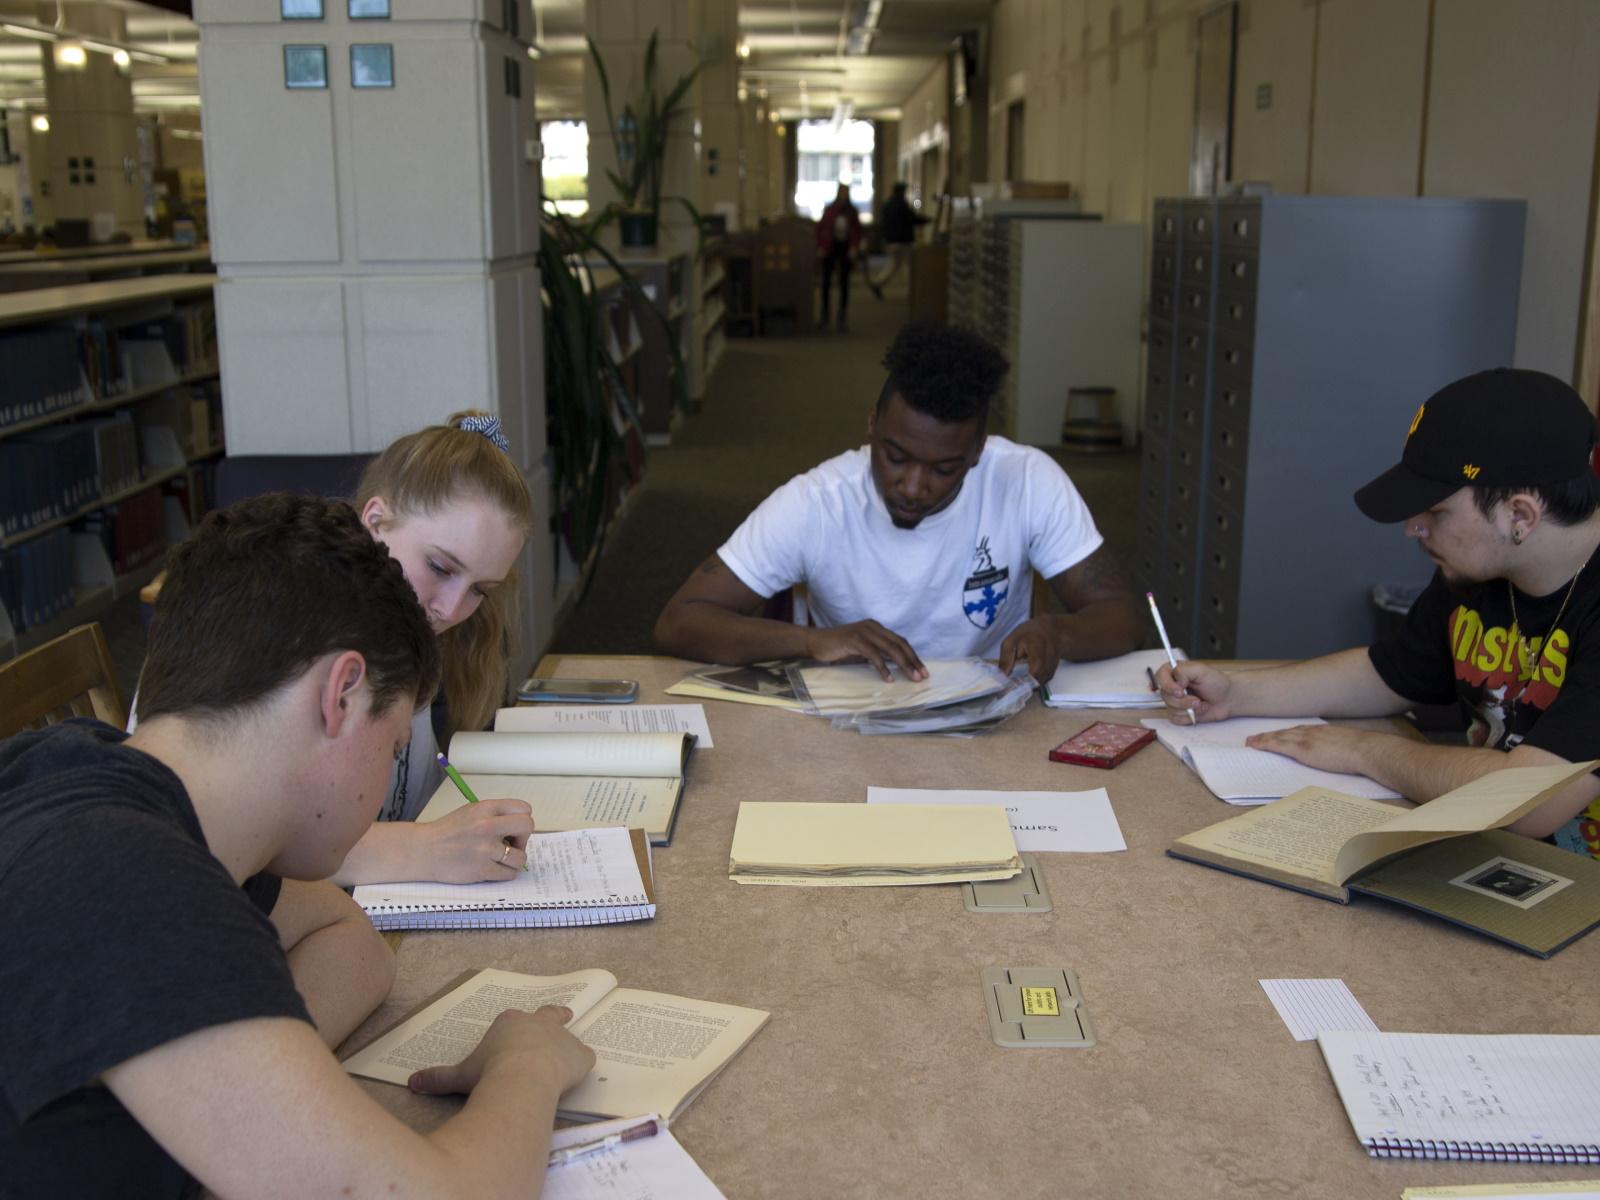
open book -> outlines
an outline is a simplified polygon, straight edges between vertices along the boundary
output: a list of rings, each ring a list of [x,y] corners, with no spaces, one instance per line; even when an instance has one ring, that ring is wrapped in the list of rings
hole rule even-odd
[[[864,805],[779,802],[741,802],[730,855],[730,877],[739,883],[799,886],[879,886],[942,883],[1007,878],[1020,873],[1021,865],[1006,810],[1001,805],[923,804]]]
[[[358,885],[352,895],[379,930],[408,929],[561,927],[619,923],[655,917],[655,898],[648,846],[643,831],[611,827],[535,834],[527,843],[527,869],[508,880],[461,884],[434,882],[407,882]]]
[[[1564,1164],[1600,1163],[1600,1037],[1589,1035],[1473,1035],[1325,1031],[1318,1035],[1319,1045],[1357,1137],[1372,1157]]]
[[[500,710],[494,733],[462,732],[451,738],[448,757],[480,799],[511,798],[531,804],[536,830],[551,831],[620,824],[645,830],[653,845],[669,845],[683,789],[687,763],[696,739],[689,733],[499,733],[504,724],[515,723],[514,710]],[[453,783],[446,779],[418,817],[419,822],[437,819],[467,802]]]
[[[1273,718],[1244,717],[1196,725],[1164,718],[1140,721],[1155,732],[1159,741],[1188,765],[1217,797],[1235,805],[1262,805],[1306,787],[1321,788],[1370,799],[1398,799],[1400,794],[1365,776],[1324,771],[1304,765],[1287,756],[1246,746],[1245,741],[1251,735],[1305,725],[1326,724],[1317,717]]]
[[[1590,762],[1497,770],[1420,806],[1405,808],[1311,787],[1175,840],[1167,854],[1344,903],[1353,891],[1393,900],[1464,925],[1545,957],[1600,922],[1600,863],[1514,834],[1487,832],[1515,822],[1597,764]],[[1440,848],[1429,845],[1460,838]]]
[[[596,968],[548,978],[487,968],[453,982],[448,990],[343,1062],[347,1072],[404,1086],[414,1071],[460,1061],[474,1049],[496,1016],[508,1009],[534,1010],[545,1005],[567,1006],[575,1013],[568,1029],[596,1053],[596,1066],[586,1078],[562,1096],[557,1114],[567,1119],[592,1120],[654,1111],[673,1121],[769,1019],[768,1012],[616,986],[616,976]]]

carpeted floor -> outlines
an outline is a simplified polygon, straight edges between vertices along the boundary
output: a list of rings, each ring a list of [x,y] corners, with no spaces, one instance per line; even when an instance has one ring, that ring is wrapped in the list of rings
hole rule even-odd
[[[701,411],[685,419],[671,445],[651,451],[646,484],[608,543],[592,587],[557,631],[550,650],[571,653],[653,653],[651,629],[662,606],[696,564],[714,552],[750,510],[778,485],[826,458],[864,442],[868,415],[882,382],[881,356],[906,316],[904,294],[878,301],[868,293],[853,296],[850,333],[821,332],[785,338],[730,339],[725,357],[713,377]],[[1136,524],[1138,457],[1135,452],[1092,455],[1055,452],[1087,500],[1110,546],[1131,562]],[[125,694],[130,697],[145,650],[136,597],[128,597],[103,622]]]

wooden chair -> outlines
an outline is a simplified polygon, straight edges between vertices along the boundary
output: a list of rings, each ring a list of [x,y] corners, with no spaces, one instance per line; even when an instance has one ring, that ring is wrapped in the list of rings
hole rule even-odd
[[[105,638],[98,623],[82,625],[0,667],[0,738],[7,738],[22,730],[38,728],[75,716],[94,717],[120,729],[126,726],[127,714]]]

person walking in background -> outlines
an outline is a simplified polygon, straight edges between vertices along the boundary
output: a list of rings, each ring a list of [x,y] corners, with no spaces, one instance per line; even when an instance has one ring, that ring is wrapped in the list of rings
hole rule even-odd
[[[907,198],[907,183],[901,181],[894,184],[892,195],[884,204],[880,216],[880,229],[890,260],[887,272],[879,279],[873,281],[869,271],[865,276],[869,287],[879,300],[883,299],[883,289],[910,259],[912,247],[915,241],[917,226],[929,223],[931,219],[915,211]]]
[[[837,328],[841,333],[847,331],[847,313],[849,298],[849,280],[852,262],[859,254],[862,237],[862,228],[859,214],[850,198],[848,185],[840,183],[835,199],[824,211],[817,225],[817,253],[822,262],[821,324],[825,329],[829,320],[831,283],[836,268],[839,275],[839,298]]]

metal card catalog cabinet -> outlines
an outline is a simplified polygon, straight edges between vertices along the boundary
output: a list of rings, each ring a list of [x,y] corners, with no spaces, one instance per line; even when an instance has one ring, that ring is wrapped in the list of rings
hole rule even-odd
[[[1358,513],[1353,491],[1398,460],[1410,417],[1432,392],[1457,377],[1513,361],[1526,205],[1522,201],[1305,197],[1266,198],[1157,200],[1154,210],[1137,560],[1141,586],[1155,592],[1174,640],[1197,657],[1299,657],[1371,642],[1375,630],[1369,590],[1377,582],[1422,583],[1431,568],[1398,526],[1378,526]]]

